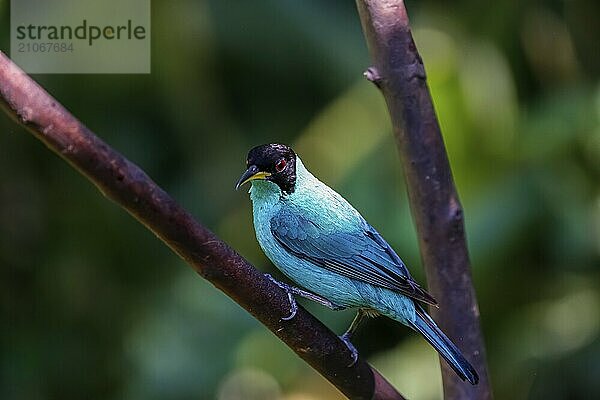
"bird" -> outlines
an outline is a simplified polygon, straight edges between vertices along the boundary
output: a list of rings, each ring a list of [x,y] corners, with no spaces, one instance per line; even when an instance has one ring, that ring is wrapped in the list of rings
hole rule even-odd
[[[356,316],[344,334],[340,336],[351,352],[352,358],[351,366],[358,360],[358,352],[350,340],[358,327],[366,318],[382,315],[404,324],[422,335],[435,349],[461,379],[476,385],[479,380],[477,373],[453,342],[446,336],[424,309],[425,303],[438,307],[438,302],[412,278],[407,267],[388,243],[347,200],[312,174],[291,147],[284,144],[271,143],[254,147],[248,152],[245,171],[237,181],[236,189],[247,183],[252,183],[249,191],[253,210],[253,222],[257,241],[267,257],[294,285],[280,282],[267,273],[268,278],[287,292],[290,302],[290,315],[282,318],[289,320],[296,314],[297,306],[294,296],[301,296],[334,310],[357,309]]]

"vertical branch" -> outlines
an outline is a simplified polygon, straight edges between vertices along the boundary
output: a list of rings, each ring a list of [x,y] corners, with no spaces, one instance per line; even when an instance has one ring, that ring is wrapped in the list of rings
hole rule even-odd
[[[356,0],[364,32],[374,65],[365,72],[366,77],[380,88],[387,104],[406,179],[411,209],[416,224],[421,252],[430,291],[440,303],[440,308],[432,310],[434,317],[440,326],[457,345],[479,373],[480,385],[473,386],[460,380],[446,364],[442,362],[445,399],[488,399],[492,397],[487,371],[484,344],[479,322],[479,312],[472,282],[464,229],[463,213],[454,184],[440,129],[426,82],[425,70],[413,40],[403,0]]]

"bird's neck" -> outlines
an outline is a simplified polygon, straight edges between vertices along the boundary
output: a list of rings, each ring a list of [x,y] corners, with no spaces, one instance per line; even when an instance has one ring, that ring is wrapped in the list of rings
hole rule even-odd
[[[296,183],[295,187],[296,191],[303,192],[310,189],[314,186],[316,182],[319,182],[318,179],[313,176],[306,168],[299,157],[297,157],[296,162]]]
[[[282,193],[279,187],[274,183],[269,181],[263,180],[253,180],[251,184],[250,197],[254,206],[265,206],[272,205],[279,201]]]

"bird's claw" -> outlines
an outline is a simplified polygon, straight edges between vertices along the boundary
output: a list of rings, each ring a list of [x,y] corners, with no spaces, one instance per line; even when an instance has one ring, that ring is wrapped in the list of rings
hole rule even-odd
[[[298,308],[297,303],[292,293],[287,285],[277,280],[268,273],[264,275],[272,282],[282,289],[287,293],[290,304],[290,313],[287,317],[282,317],[281,320],[288,321],[294,318],[297,312]]]
[[[293,293],[288,292],[288,297],[290,304],[290,315],[286,317],[282,317],[281,320],[288,321],[294,318],[297,312],[298,308],[297,303],[295,299],[292,294]]]
[[[347,367],[351,367],[355,365],[358,359],[358,352],[357,350],[351,342],[350,339],[350,335],[346,334],[344,334],[338,337],[344,342],[351,354],[352,360],[352,362]]]

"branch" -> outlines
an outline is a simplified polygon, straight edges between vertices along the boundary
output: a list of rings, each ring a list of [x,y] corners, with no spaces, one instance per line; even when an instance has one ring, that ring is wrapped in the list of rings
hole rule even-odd
[[[439,325],[464,353],[479,373],[480,382],[476,387],[461,381],[445,363],[441,361],[443,376],[445,399],[490,399],[492,395],[487,370],[484,344],[479,322],[479,312],[472,282],[464,229],[463,213],[454,184],[440,129],[426,82],[424,67],[413,40],[403,0],[356,0],[360,17],[374,65],[365,72],[365,76],[380,88],[387,104],[406,179],[411,209],[417,228],[420,248],[430,290],[442,306],[431,311]]]
[[[295,317],[289,321],[282,321],[281,317],[289,314],[290,306],[287,294],[195,219],[159,187],[139,168],[97,137],[0,51],[0,103],[8,114],[27,127],[32,134],[92,182],[107,197],[122,207],[149,229],[201,275],[233,299],[261,322],[303,359],[347,396],[353,399],[404,399],[376,370],[360,358],[354,366],[347,367],[351,359],[350,352],[340,339],[312,315],[300,307]]]

